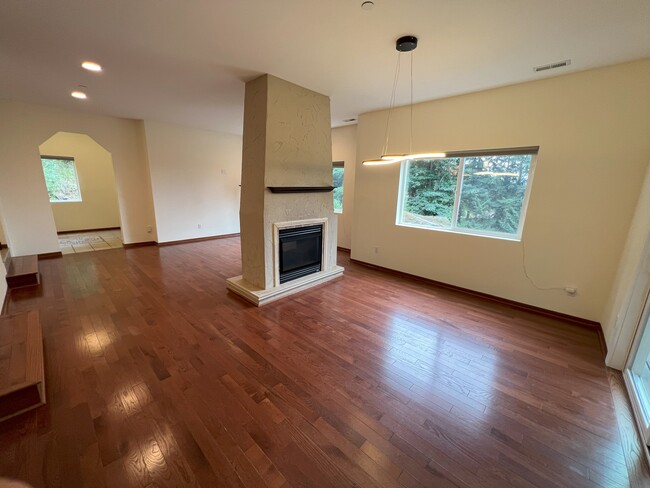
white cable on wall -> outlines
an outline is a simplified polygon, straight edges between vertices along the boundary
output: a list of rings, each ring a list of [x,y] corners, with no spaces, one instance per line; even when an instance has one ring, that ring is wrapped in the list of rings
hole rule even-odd
[[[525,276],[534,288],[541,291],[545,291],[560,290],[566,293],[567,289],[564,287],[542,287],[538,286],[529,274],[526,265],[526,256],[525,245],[522,237],[521,243],[522,251],[522,262],[523,272]]]

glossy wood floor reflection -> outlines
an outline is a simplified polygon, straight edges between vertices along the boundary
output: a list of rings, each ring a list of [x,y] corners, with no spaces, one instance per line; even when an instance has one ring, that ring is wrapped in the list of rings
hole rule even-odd
[[[48,405],[0,424],[0,475],[26,480],[35,486],[87,487],[220,486],[273,487],[509,487],[626,487],[629,481],[609,383],[596,332],[348,263],[345,253],[338,260],[347,268],[343,278],[258,309],[226,291],[225,278],[241,274],[238,238],[158,248],[154,247],[80,254],[41,262],[42,288],[14,291],[8,311],[38,310],[43,324]]]

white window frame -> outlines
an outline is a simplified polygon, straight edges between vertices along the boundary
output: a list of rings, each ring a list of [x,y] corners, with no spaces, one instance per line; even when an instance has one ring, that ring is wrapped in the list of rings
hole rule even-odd
[[[538,146],[529,148],[521,148],[455,152],[447,153],[445,158],[435,158],[439,159],[459,159],[458,175],[454,198],[451,223],[449,227],[436,227],[402,222],[403,209],[407,192],[409,160],[401,162],[396,218],[396,225],[429,230],[502,239],[516,241],[521,241],[522,234],[535,171],[538,152]],[[457,226],[460,199],[462,191],[465,162],[465,158],[469,157],[503,155],[515,155],[518,154],[531,154],[531,160],[528,175],[528,180],[522,203],[517,232],[513,234],[493,231],[469,229]],[[428,161],[433,158],[424,158]]]
[[[344,189],[345,171],[344,161],[333,161],[332,166],[332,170],[336,169],[334,168],[339,168],[343,169],[344,173],[343,187]],[[342,202],[340,211],[334,208],[333,210],[335,214],[341,215],[343,212],[343,200]],[[343,193],[344,195],[345,191],[343,188]]]

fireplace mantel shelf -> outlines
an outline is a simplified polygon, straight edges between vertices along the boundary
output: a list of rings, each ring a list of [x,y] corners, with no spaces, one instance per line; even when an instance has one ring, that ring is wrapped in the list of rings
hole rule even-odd
[[[335,188],[332,186],[283,186],[279,187],[275,186],[269,186],[268,189],[273,193],[305,193],[326,192],[330,192]]]

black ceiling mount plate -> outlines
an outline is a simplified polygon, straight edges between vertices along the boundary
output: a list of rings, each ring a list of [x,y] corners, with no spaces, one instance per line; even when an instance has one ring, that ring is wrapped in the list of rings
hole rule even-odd
[[[396,50],[400,52],[408,52],[416,49],[418,41],[417,37],[408,35],[410,36],[404,36],[397,39],[396,44]]]

